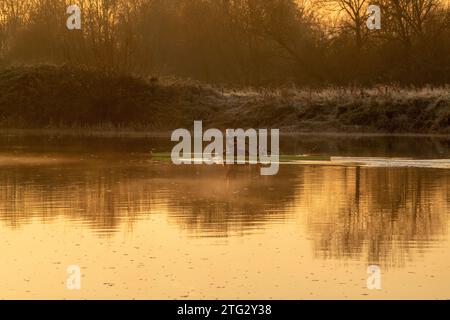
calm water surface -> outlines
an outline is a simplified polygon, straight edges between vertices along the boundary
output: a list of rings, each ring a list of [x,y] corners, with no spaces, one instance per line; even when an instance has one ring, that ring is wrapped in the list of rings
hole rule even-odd
[[[0,139],[0,298],[93,298],[182,299],[219,298],[266,299],[354,298],[361,299],[398,298],[450,298],[450,170],[435,168],[310,164],[282,165],[277,176],[261,177],[258,168],[241,166],[229,171],[221,167],[195,166],[176,167],[167,162],[151,161],[149,150],[170,151],[167,139],[145,138],[82,138],[62,136],[25,136],[3,135]],[[302,137],[282,138],[282,152],[293,154],[313,153],[347,157],[406,157],[414,159],[450,159],[450,138],[376,137]],[[68,265],[80,265],[82,273],[82,288],[78,292],[66,289],[67,269]],[[366,285],[368,265],[379,265],[382,272],[382,290],[368,290]]]

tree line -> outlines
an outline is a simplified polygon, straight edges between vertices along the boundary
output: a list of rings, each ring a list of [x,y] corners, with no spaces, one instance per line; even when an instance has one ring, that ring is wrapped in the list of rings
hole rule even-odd
[[[0,0],[0,65],[49,63],[64,64],[93,68],[116,73],[191,78],[216,84],[267,86],[290,83],[309,86],[326,85],[365,85],[388,84],[415,85],[441,85],[450,83],[450,3],[446,0]],[[77,4],[81,10],[81,30],[67,30],[67,6]],[[381,9],[381,30],[369,30],[366,25],[368,5],[378,5]]]

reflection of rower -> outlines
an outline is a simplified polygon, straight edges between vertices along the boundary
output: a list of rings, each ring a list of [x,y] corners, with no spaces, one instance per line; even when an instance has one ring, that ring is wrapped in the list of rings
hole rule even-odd
[[[255,159],[250,159],[250,153],[249,140],[247,139],[244,140],[244,147],[240,149],[240,145],[239,143],[235,144],[235,140],[228,139],[226,148],[227,150],[223,152],[223,160],[225,163],[227,159],[230,159],[233,164],[238,164],[242,165],[243,164],[248,165],[250,161]],[[242,159],[243,159],[244,163],[239,163],[237,162]],[[234,153],[235,149],[235,145],[236,147],[236,154]],[[226,151],[230,150],[230,152],[229,153]],[[257,155],[252,155],[255,156]]]

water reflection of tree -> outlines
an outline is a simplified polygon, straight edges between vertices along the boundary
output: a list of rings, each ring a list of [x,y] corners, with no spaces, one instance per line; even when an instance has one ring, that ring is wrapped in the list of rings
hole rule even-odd
[[[222,168],[208,169],[207,173],[203,170],[195,177],[188,175],[177,181],[177,185],[171,190],[177,195],[172,198],[173,209],[170,213],[176,223],[190,230],[198,235],[215,236],[227,236],[231,234],[240,234],[257,230],[269,224],[286,218],[289,212],[288,207],[293,204],[295,189],[295,176],[292,172],[281,170],[279,175],[271,177],[261,177],[259,168],[251,166],[237,166],[232,168]]]
[[[40,221],[49,222],[61,217],[80,222],[101,234],[110,234],[125,224],[132,229],[136,221],[149,215],[161,213],[167,216],[169,223],[176,225],[190,236],[224,237],[262,231],[274,223],[297,218],[306,226],[306,232],[311,239],[316,256],[321,258],[352,259],[365,259],[370,263],[380,263],[388,265],[399,265],[416,253],[420,253],[446,235],[448,223],[450,173],[444,170],[401,168],[370,168],[299,166],[282,166],[280,174],[272,177],[261,177],[257,167],[239,167],[232,172],[222,167],[174,167],[167,163],[152,165],[144,160],[135,162],[131,166],[119,160],[76,165],[1,168],[0,173],[0,220],[12,227],[17,228],[37,217]]]
[[[100,165],[90,167],[76,167],[68,166],[31,168],[27,167],[18,167],[0,171],[0,220],[13,227],[19,227],[23,224],[28,223],[34,218],[38,218],[42,221],[49,222],[61,216],[73,220],[82,222],[95,229],[106,233],[114,231],[122,221],[132,222],[137,215],[150,210],[153,197],[153,186],[139,181],[140,170],[135,171],[130,175],[123,169]]]
[[[324,168],[313,172],[306,170],[303,183],[307,185],[309,181],[319,181],[319,183],[300,191],[298,197],[299,208],[307,210],[307,232],[312,235],[316,255],[321,258],[354,259],[366,259],[370,263],[379,263],[387,265],[399,265],[412,256],[412,251],[419,253],[424,251],[427,247],[435,245],[447,232],[449,205],[448,189],[450,176],[446,170],[430,170],[383,168]]]
[[[258,167],[241,167],[234,169],[219,167],[175,167],[165,163],[155,166],[146,161],[129,166],[119,161],[113,161],[106,164],[99,161],[96,165],[80,166],[65,165],[56,167],[14,167],[0,170],[0,220],[12,227],[19,227],[37,218],[48,223],[59,217],[63,217],[82,222],[99,232],[107,234],[116,230],[123,223],[127,223],[131,229],[137,219],[147,214],[160,213],[168,214],[170,221],[193,233],[198,231],[197,235],[226,236],[230,232],[244,233],[250,229],[263,226],[266,222],[284,217],[283,209],[293,198],[292,183],[285,183],[290,178],[283,174],[276,178],[260,177]]]

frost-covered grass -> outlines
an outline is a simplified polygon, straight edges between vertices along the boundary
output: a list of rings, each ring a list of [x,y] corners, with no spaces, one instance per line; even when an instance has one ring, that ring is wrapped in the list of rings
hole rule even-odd
[[[427,88],[400,88],[392,86],[378,86],[373,88],[338,88],[308,89],[288,88],[249,90],[238,92],[228,92],[226,96],[231,107],[223,114],[217,116],[217,121],[226,126],[231,124],[230,119],[239,117],[246,126],[277,125],[293,131],[391,132],[426,133],[450,133],[450,87]]]
[[[295,87],[226,89],[174,78],[152,79],[106,74],[97,71],[45,65],[46,66],[16,67],[0,70],[0,127],[38,129],[49,128],[111,130],[126,130],[165,131],[180,127],[191,128],[194,120],[203,120],[206,126],[224,128],[250,127],[255,128],[280,128],[287,132],[297,131],[336,132],[426,133],[450,133],[450,87],[402,88],[381,85],[371,88],[339,88],[305,89]]]

